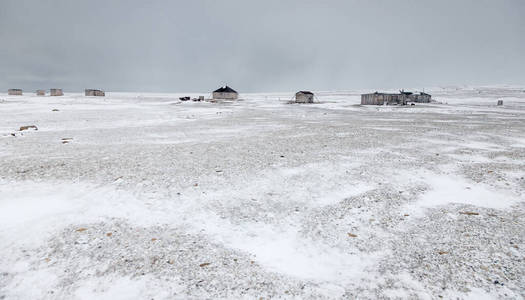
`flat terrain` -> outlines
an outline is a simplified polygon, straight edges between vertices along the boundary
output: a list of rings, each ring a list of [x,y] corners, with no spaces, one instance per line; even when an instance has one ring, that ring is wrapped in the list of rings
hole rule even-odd
[[[180,102],[177,94],[141,94],[107,93],[104,99],[69,93],[62,97],[10,96],[0,93],[0,299],[58,299],[317,298],[484,298],[518,299],[525,298],[525,88],[508,87],[438,88],[430,91],[439,103],[410,106],[359,106],[359,92],[318,92],[316,105],[287,104],[294,93],[241,94],[241,100],[232,103]],[[30,125],[39,128],[19,131],[19,127]],[[504,106],[495,106],[498,99],[504,100]]]

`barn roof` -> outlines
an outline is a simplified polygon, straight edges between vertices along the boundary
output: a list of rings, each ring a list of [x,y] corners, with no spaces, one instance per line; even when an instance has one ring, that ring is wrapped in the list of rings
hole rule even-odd
[[[222,87],[214,91],[214,92],[227,93],[236,93],[238,92],[234,90],[228,86],[223,86],[225,87]]]
[[[313,95],[313,93],[309,91],[299,91],[298,93],[306,94]]]

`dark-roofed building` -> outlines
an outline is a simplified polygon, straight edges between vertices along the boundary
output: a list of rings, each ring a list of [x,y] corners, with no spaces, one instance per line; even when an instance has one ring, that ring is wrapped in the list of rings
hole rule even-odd
[[[413,101],[415,102],[422,103],[430,103],[432,99],[430,94],[424,92],[420,92],[419,95],[413,95],[415,96]]]
[[[237,91],[236,91],[231,88],[227,86],[225,86],[213,91],[212,98],[215,99],[224,99],[233,100],[238,99],[238,95]]]
[[[8,89],[8,95],[21,95],[23,94],[22,89]]]
[[[298,103],[313,103],[314,101],[314,95],[312,92],[308,91],[300,91],[295,94],[295,102]]]

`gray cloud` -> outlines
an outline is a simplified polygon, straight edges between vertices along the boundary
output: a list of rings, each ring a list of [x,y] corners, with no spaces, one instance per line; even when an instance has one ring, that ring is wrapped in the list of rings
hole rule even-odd
[[[292,91],[298,89],[330,90],[335,89],[416,87],[454,84],[525,83],[525,77],[525,2],[520,0],[407,1],[352,1],[348,0],[306,1],[292,0],[286,1],[204,0],[186,1],[92,0],[88,1],[52,0],[45,1],[3,0],[0,4],[0,88],[19,87],[30,90],[39,88],[62,87],[68,91],[79,91],[87,87],[97,87],[112,91],[169,91],[173,92],[208,91],[226,82],[241,91]]]

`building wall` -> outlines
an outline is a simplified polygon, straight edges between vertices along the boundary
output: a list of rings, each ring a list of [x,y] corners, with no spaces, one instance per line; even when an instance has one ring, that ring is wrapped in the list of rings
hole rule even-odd
[[[393,101],[392,97],[389,96],[391,95],[381,94],[377,94],[373,93],[375,94],[365,94],[361,95],[361,104],[364,105],[383,105],[386,103],[392,102]]]
[[[298,103],[313,103],[314,97],[314,95],[312,94],[307,94],[298,92],[295,96],[297,104]]]
[[[105,96],[105,92],[103,91],[90,89],[86,89],[85,92],[85,96]]]
[[[63,96],[63,94],[62,89],[50,89],[50,96]]]
[[[431,102],[431,96],[429,95],[418,95],[418,100],[417,102],[423,103],[427,103]]]
[[[379,96],[380,95],[370,94],[362,94],[361,97],[361,105],[382,105],[383,103],[382,97],[380,101]]]
[[[361,105],[381,105],[388,104],[386,105],[402,104],[402,105],[406,104],[406,100],[407,100],[406,96],[401,94],[389,94],[377,93],[374,93],[370,94],[362,94],[361,97]]]
[[[21,89],[9,89],[8,91],[8,95],[21,95],[23,94]]]
[[[37,90],[36,93],[37,96],[45,96],[45,92],[46,94],[45,90]]]
[[[409,96],[409,100],[414,102],[421,103],[427,103],[431,102],[431,96],[429,95],[413,94]]]
[[[217,92],[213,92],[213,99],[231,99],[233,100],[238,99],[238,93],[229,93]]]

